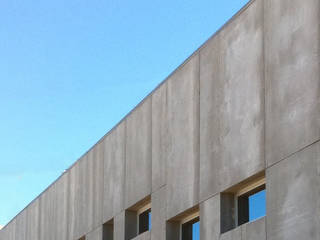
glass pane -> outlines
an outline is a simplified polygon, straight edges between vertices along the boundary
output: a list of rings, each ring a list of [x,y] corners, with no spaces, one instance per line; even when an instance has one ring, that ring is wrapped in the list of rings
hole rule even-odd
[[[195,240],[200,240],[200,223],[199,221],[195,223],[192,225],[192,239]]]
[[[250,196],[249,197],[249,221],[253,221],[257,219],[266,215],[266,191],[264,190],[261,191],[256,193]]]
[[[148,229],[151,230],[151,210],[148,214]]]

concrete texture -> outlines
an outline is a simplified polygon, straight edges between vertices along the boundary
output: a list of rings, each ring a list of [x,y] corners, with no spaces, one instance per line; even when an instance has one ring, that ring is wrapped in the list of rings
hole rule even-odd
[[[264,93],[263,28],[263,1],[257,0],[234,21],[227,25],[217,36],[210,40],[200,52],[200,102],[201,110],[200,117],[201,121],[200,128],[201,149],[200,160],[200,195],[203,200],[235,184],[264,169]]]
[[[162,187],[157,191],[153,193],[152,192],[151,198],[152,208],[151,221],[152,225],[151,232],[151,238],[152,240],[165,239],[166,237],[166,187]]]
[[[320,83],[319,79],[320,71],[320,54],[319,50],[320,42],[320,9],[320,2],[317,0],[265,0],[265,39],[266,83],[266,158],[269,166],[294,153],[306,146],[320,139]]]
[[[268,240],[275,240],[279,239],[286,240],[313,239],[317,240],[320,239],[320,187],[320,142],[308,147],[273,166],[267,170],[267,232]]]
[[[241,226],[242,237],[240,238],[243,240],[266,240],[266,221],[265,217],[264,217],[252,222],[248,223]]]
[[[78,240],[84,236],[88,239],[102,239],[103,223],[113,223],[115,240],[165,240],[175,240],[179,238],[181,219],[200,207],[200,228],[201,240],[296,240],[301,239],[320,240],[320,141],[320,63],[319,55],[320,41],[320,2],[316,0],[252,0],[239,13],[168,77],[166,81],[153,92],[114,128],[86,153],[56,181],[0,231],[0,240]],[[225,196],[228,188],[234,186],[258,173],[266,171],[267,217],[236,227],[223,219],[232,219],[233,212]],[[152,225],[151,231],[137,236],[137,218],[131,207],[151,195]]]
[[[242,236],[241,227],[237,227],[239,228],[236,228],[225,233],[224,233],[220,236],[220,240],[242,240]]]
[[[167,161],[167,218],[169,219],[198,203],[199,187],[199,56],[197,53],[168,80],[168,116],[169,126],[168,135],[170,148],[168,152]]]
[[[132,239],[133,240],[150,240],[151,238],[151,236],[150,231],[146,231],[148,232],[145,232]]]
[[[99,227],[93,231],[87,234],[86,236],[86,240],[102,240],[103,233],[102,230],[103,232],[102,228],[103,229],[101,226]]]
[[[200,232],[201,240],[219,240],[220,236],[220,194],[219,194],[205,201],[200,204]]]
[[[167,83],[164,83],[152,96],[152,191],[155,191],[161,187],[166,184],[166,163],[168,154],[169,146],[168,136],[169,134],[168,109],[167,87]]]
[[[27,235],[26,239],[39,240],[40,240],[39,236],[40,230],[39,225],[40,227],[40,201],[41,200],[37,199],[35,201],[31,203],[29,207],[27,209],[27,216],[26,237]]]
[[[26,240],[27,226],[27,213],[26,209],[19,213],[19,214],[16,218],[15,238],[21,240]]]
[[[125,176],[125,147],[126,125],[125,121],[112,131],[112,132],[102,143],[104,147],[104,186],[103,209],[103,222],[107,222],[122,211],[124,210],[124,198]]]
[[[151,194],[151,171],[152,165],[151,160],[152,154],[151,141],[152,137],[151,118],[151,99],[149,98],[132,112],[128,117],[126,121],[126,166],[125,199],[125,207],[128,208],[130,207],[147,196]]]
[[[125,238],[125,211],[122,211],[122,212],[114,217],[114,240],[124,240]]]

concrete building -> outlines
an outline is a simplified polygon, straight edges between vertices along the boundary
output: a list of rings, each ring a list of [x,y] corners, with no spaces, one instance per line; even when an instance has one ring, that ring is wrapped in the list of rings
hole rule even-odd
[[[192,227],[195,222],[200,221],[200,239],[206,240],[320,240],[320,34],[320,0],[252,0],[244,8],[197,50],[126,117],[85,154],[45,191],[5,226],[0,232],[0,240],[112,240],[166,240],[192,239]],[[248,218],[250,205],[249,196],[266,188],[266,216],[253,221]],[[148,223],[151,216],[151,230]]]

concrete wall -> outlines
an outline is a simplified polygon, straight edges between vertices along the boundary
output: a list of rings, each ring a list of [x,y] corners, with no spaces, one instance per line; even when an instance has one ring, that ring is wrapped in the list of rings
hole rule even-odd
[[[114,240],[128,239],[130,227],[126,221],[127,210],[146,197],[151,197],[152,215],[152,229],[134,239],[173,240],[176,229],[175,218],[195,207],[199,207],[201,240],[235,239],[250,240],[271,240],[320,239],[320,51],[320,0],[253,0],[246,6],[188,59],[122,121],[85,154],[52,185],[0,231],[0,240],[47,240],[64,239],[77,240],[84,236],[89,240],[102,239],[103,224],[113,219]],[[221,200],[221,192],[262,171],[266,171],[267,216],[221,234]]]

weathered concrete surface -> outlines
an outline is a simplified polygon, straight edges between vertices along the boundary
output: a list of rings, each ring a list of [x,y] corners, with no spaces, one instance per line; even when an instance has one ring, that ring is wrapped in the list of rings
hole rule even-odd
[[[205,201],[200,204],[200,232],[201,240],[219,240],[220,236],[220,194],[219,194]]]
[[[40,197],[40,239],[53,240],[55,239],[55,229],[51,226],[55,226],[56,222],[55,221],[55,214],[54,203],[53,199],[55,198],[54,187],[50,186]]]
[[[157,191],[153,193],[152,192],[151,198],[152,208],[151,221],[152,225],[151,232],[151,239],[154,240],[162,239],[166,239],[166,187],[164,186]]]
[[[104,147],[104,186],[103,209],[103,222],[107,222],[122,211],[124,210],[124,195],[125,173],[125,151],[126,121],[123,121],[111,134],[104,139],[102,143]]]
[[[151,130],[152,132],[151,123],[152,122],[151,115],[151,98],[148,99],[132,112],[127,118],[126,131],[126,164],[125,197],[125,206],[126,208],[130,207],[147,196],[151,194],[151,171],[152,165],[151,161],[152,153],[152,147],[151,142],[152,137]]]
[[[320,141],[307,148],[278,163],[267,170],[266,181],[267,179],[267,232],[268,240],[280,240],[320,239],[320,187]]]
[[[199,196],[199,55],[196,54],[168,80],[168,91],[167,95],[168,101],[168,119],[169,123],[168,137],[169,141],[168,146],[170,146],[168,153],[167,160],[167,218],[169,219],[187,209],[192,207],[198,203]]]
[[[100,227],[97,228],[91,232],[86,235],[86,240],[102,240],[103,233],[103,229],[101,225]],[[108,240],[107,238],[106,240]]]
[[[10,223],[0,230],[0,240],[16,240],[15,234],[16,230],[15,231],[16,227],[16,219],[13,219]]]
[[[103,147],[100,142],[84,156],[77,163],[70,171],[70,195],[69,206],[70,210],[69,217],[69,229],[70,235],[74,238],[79,238],[96,227],[102,224],[103,187]]]
[[[169,146],[168,137],[169,132],[168,111],[167,87],[167,83],[164,83],[157,91],[153,93],[152,98],[152,192],[156,191],[166,183],[166,164],[168,153]]]
[[[319,78],[320,74],[319,63],[320,59],[319,55],[320,37],[319,27],[320,23],[320,2],[317,0],[265,0],[265,40],[266,84],[266,159],[269,166],[290,155],[317,140],[320,139],[320,82]]]
[[[125,238],[125,211],[122,212],[114,217],[114,240],[124,240]]]
[[[200,117],[201,121],[200,136],[200,172],[200,199],[203,200],[243,180],[264,169],[264,82],[263,39],[263,0],[256,0],[234,21],[230,23],[212,39],[206,45],[200,52],[200,102],[201,110]]]
[[[139,235],[132,239],[133,240],[150,240],[151,238],[151,236],[150,231],[146,231],[148,232],[145,232]]]
[[[77,186],[78,188],[77,179],[79,171],[79,160],[68,172],[69,189],[68,210],[68,235],[70,239],[74,239],[75,237],[80,235],[77,232],[77,214],[78,216],[77,210],[77,206],[78,202],[76,201],[77,197]]]
[[[54,191],[54,198],[50,201],[52,201],[53,208],[52,209],[54,213],[54,221],[53,219],[54,225],[51,226],[51,227],[55,233],[54,234],[54,239],[64,240],[68,240],[69,239],[68,232],[68,215],[69,211],[68,206],[69,182],[68,173],[65,173],[58,181],[54,183],[53,187]]]
[[[23,211],[19,213],[19,214],[16,218],[15,238],[21,240],[28,240],[26,239],[27,227],[27,212],[25,208]]]
[[[236,228],[225,233],[224,233],[220,236],[220,240],[242,240],[241,237],[242,232],[241,231],[241,227],[237,227],[239,228]]]
[[[241,230],[242,234],[241,240],[266,240],[266,222],[265,217],[264,217],[252,222],[250,222],[241,226]]]
[[[37,199],[29,205],[26,211],[27,211],[27,222],[26,239],[31,240],[40,240],[39,235],[40,231],[39,226],[40,228],[40,218],[39,220],[40,212],[40,201],[41,200]]]

